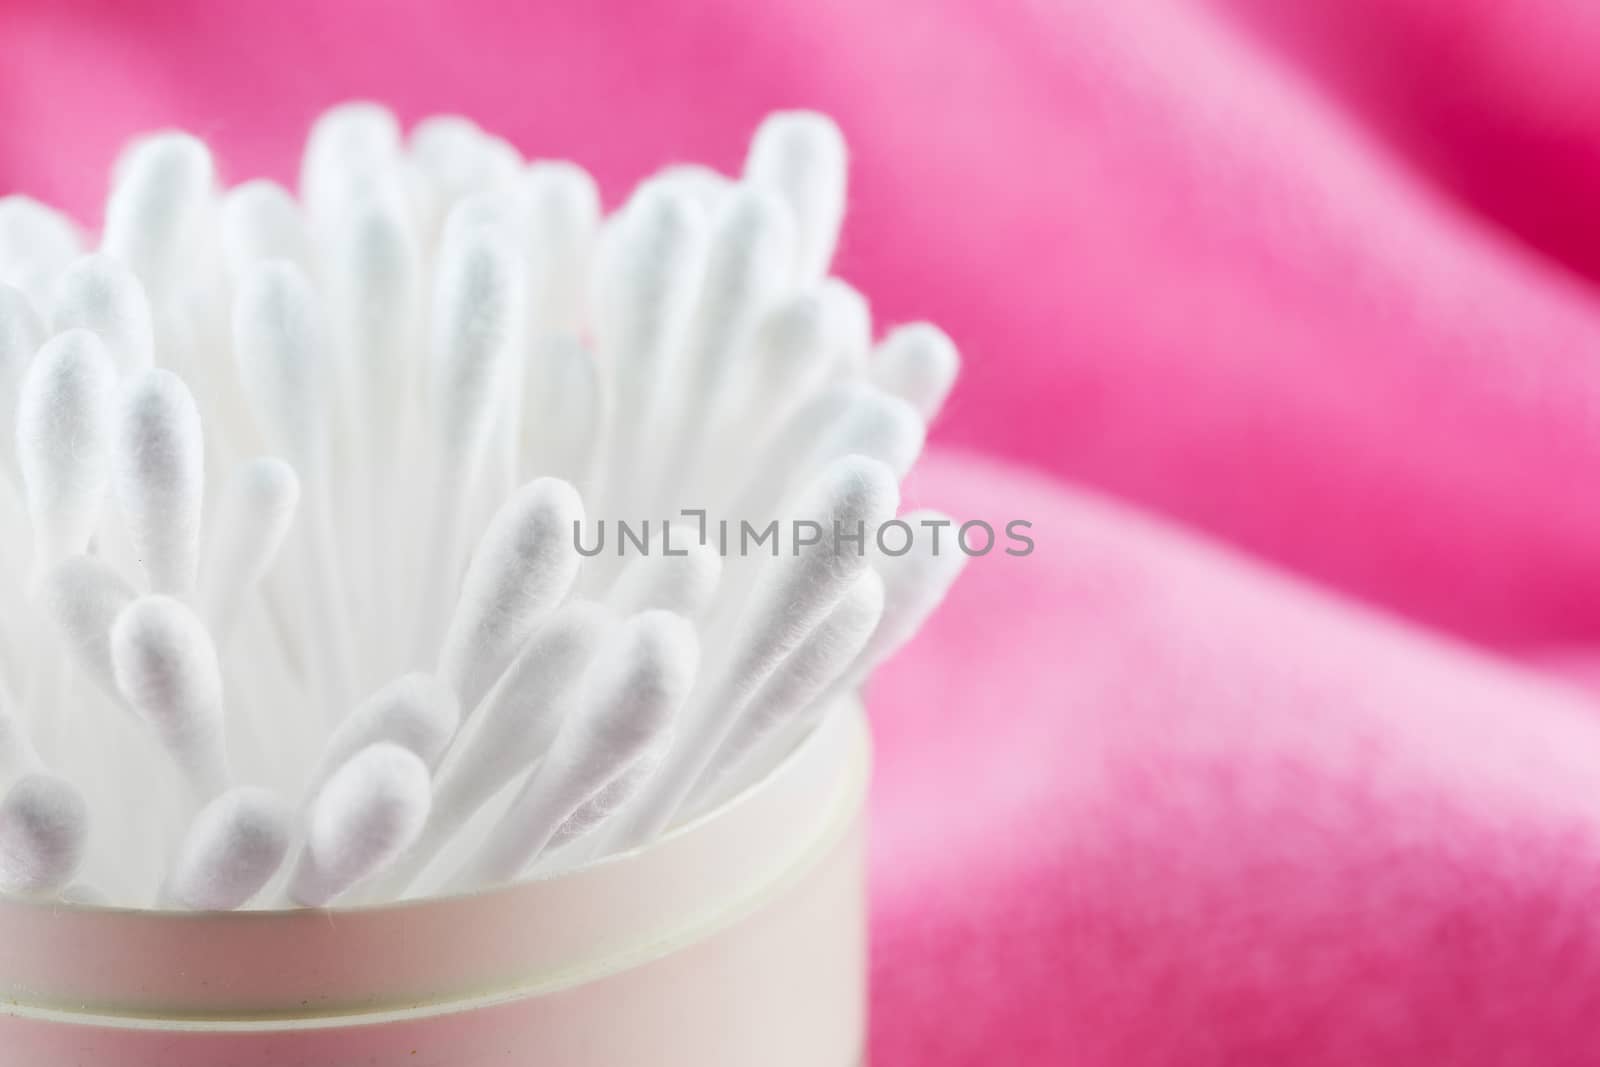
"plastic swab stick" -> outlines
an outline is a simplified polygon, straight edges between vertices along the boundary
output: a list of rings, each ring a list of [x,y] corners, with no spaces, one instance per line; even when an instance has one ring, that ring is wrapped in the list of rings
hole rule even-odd
[[[138,374],[154,364],[154,337],[150,309],[143,286],[131,270],[120,261],[106,254],[93,254],[77,260],[67,268],[58,281],[51,325],[56,333],[77,327],[91,330],[102,339],[122,375]]]
[[[573,545],[574,528],[583,521],[583,506],[575,490],[566,482],[545,478],[528,483],[508,500],[494,516],[473,557],[439,655],[439,674],[459,695],[465,718],[470,719],[480,700],[523,645],[568,592],[582,562]]]
[[[755,132],[743,171],[748,181],[775,189],[786,199],[797,223],[794,267],[796,280],[807,284],[824,276],[831,261],[843,218],[847,169],[847,149],[842,135],[834,121],[816,112],[798,111],[770,115]]]
[[[55,622],[69,652],[101,689],[120,703],[123,698],[116,679],[111,650],[111,630],[118,617],[137,597],[136,591],[109,563],[96,556],[75,556],[62,561],[47,573],[41,585],[40,596],[47,615]]]
[[[254,590],[272,566],[294,520],[300,496],[300,482],[292,467],[280,459],[265,457],[240,463],[225,483],[211,522],[201,587],[202,611],[219,646],[226,646],[247,595]]]
[[[0,893],[21,894],[41,894],[54,892],[70,882],[81,862],[88,833],[88,810],[78,791],[60,777],[37,771],[18,779],[0,802]]]
[[[5,701],[0,701],[0,785],[7,783],[16,775],[39,766],[39,758],[24,729]]]
[[[301,905],[324,907],[363,879],[380,870],[408,848],[426,824],[430,805],[430,788],[427,767],[416,754],[392,742],[379,742],[361,750],[330,776],[313,801],[309,814],[307,841],[291,881],[290,896]]]
[[[69,556],[85,551],[99,521],[108,483],[116,391],[116,370],[100,339],[90,332],[78,328],[56,336],[43,346],[24,380],[17,411],[17,453],[35,536],[35,575]]]
[[[146,370],[130,384],[122,404],[113,463],[113,484],[135,548],[153,591],[185,598],[193,593],[197,578],[204,483],[204,445],[200,417],[194,399],[180,378],[166,370]]]
[[[128,703],[151,723],[200,800],[210,799],[226,788],[229,775],[223,741],[222,679],[215,649],[201,619],[182,603],[167,596],[151,595],[136,600],[119,615],[111,630],[111,657],[119,689]]]
[[[311,778],[313,791],[358,752],[379,741],[395,743],[417,755],[431,771],[443,755],[459,723],[459,706],[455,694],[436,677],[414,672],[394,679],[367,698],[339,723],[324,746],[320,765]]]
[[[959,371],[959,356],[948,336],[936,327],[926,323],[915,323],[898,328],[890,333],[871,358],[870,372],[873,382],[888,392],[905,400],[917,410],[925,423],[931,422],[939,413]]]
[[[282,865],[291,841],[291,808],[270,790],[253,787],[240,787],[221,794],[195,816],[182,842],[162,894],[164,900],[177,907],[203,911],[232,910],[243,906],[258,894]]]
[[[564,478],[585,494],[592,484],[605,413],[602,383],[592,355],[577,338],[563,334],[550,334],[534,344],[534,359],[528,370],[522,469],[528,474]]]
[[[698,643],[692,623],[670,613],[651,611],[626,620],[585,672],[582,697],[558,734],[547,756],[453,885],[499,884],[517,877],[541,851],[572,814],[663,738],[689,693],[698,663]]]
[[[833,608],[867,564],[866,548],[880,525],[893,516],[898,503],[897,479],[889,468],[873,459],[851,456],[834,463],[799,496],[792,511],[795,523],[812,522],[821,535],[809,545],[794,544],[793,552],[765,562],[732,632],[737,635],[698,691],[662,769],[604,831],[606,842],[625,847],[648,840],[666,828],[743,712],[754,693]]]

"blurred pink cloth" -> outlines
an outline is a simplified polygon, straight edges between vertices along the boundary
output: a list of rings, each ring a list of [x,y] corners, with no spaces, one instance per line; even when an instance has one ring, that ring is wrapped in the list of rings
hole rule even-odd
[[[1585,690],[1557,678],[1595,679],[1589,651],[1600,623],[1600,161],[1600,10],[1588,0],[1149,0],[1143,3],[821,2],[530,5],[373,3],[11,3],[0,6],[0,193],[24,189],[93,218],[111,156],[132,131],[177,124],[211,139],[230,175],[288,177],[307,122],[321,107],[356,95],[390,101],[404,117],[461,111],[538,156],[571,156],[593,167],[613,204],[648,169],[677,158],[735,166],[756,120],[772,107],[817,106],[836,115],[854,146],[853,198],[838,270],[872,296],[880,322],[936,319],[961,345],[968,367],[939,431],[910,496],[966,517],[1033,520],[1037,552],[976,561],[939,619],[879,680],[872,698],[881,741],[876,807],[874,1065],[1592,1064],[1600,990],[1600,722]]]

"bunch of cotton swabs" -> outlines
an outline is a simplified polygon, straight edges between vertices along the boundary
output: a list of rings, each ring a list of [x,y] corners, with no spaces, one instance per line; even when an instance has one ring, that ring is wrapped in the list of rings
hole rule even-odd
[[[66,217],[23,196],[0,199],[0,597],[0,892],[135,907],[201,909],[366,903],[487,887],[638,846],[759,779],[927,618],[965,559],[922,538],[893,555],[873,543],[958,369],[951,343],[931,325],[901,326],[876,344],[865,299],[827,272],[844,210],[846,153],[838,128],[816,113],[777,113],[759,127],[739,178],[684,165],[654,175],[607,217],[589,175],[569,162],[532,162],[462,118],[430,118],[405,136],[387,110],[358,103],[331,110],[311,130],[295,196],[267,180],[220,188],[206,145],[180,133],[136,141],[116,166],[97,247]],[[867,536],[803,538],[740,555],[696,531],[684,508],[724,521],[800,520]],[[604,519],[641,525],[658,516],[647,551],[582,553]]]

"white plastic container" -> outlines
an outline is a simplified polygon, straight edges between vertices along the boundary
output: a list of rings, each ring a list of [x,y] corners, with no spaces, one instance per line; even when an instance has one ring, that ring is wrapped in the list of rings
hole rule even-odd
[[[865,925],[864,800],[870,750],[860,708],[853,705],[834,714],[767,779],[710,814],[643,849],[569,874],[470,896],[352,910],[199,914],[122,911],[16,901],[0,901],[0,1067],[853,1067],[861,1061],[865,1026]]]

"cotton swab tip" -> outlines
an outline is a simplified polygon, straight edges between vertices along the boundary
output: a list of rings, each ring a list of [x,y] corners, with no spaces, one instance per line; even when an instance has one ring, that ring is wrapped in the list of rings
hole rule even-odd
[[[115,407],[116,371],[102,341],[88,330],[76,329],[55,336],[42,347],[24,381],[17,409],[17,453],[35,535],[37,572],[86,548],[99,521],[109,477],[111,441]]]
[[[123,402],[112,478],[136,551],[150,580],[151,590],[183,596],[193,592],[199,562],[201,513],[204,488],[204,445],[200,415],[193,397],[180,378],[166,370],[147,370],[131,383]]]
[[[512,496],[496,514],[473,556],[439,659],[439,675],[455,688],[468,715],[545,616],[554,610],[575,579],[581,560],[574,547],[574,532],[583,521],[583,504],[570,483],[545,477],[529,483]]]
[[[871,360],[870,378],[884,390],[907,401],[916,409],[926,423],[939,413],[959,371],[960,360],[955,346],[944,332],[931,324],[915,323],[898,328],[889,334]]]
[[[88,810],[79,792],[63,779],[46,773],[29,773],[14,783],[0,803],[0,892],[19,894],[38,894],[54,892],[69,883],[80,865],[88,833]]]
[[[221,790],[228,776],[222,741],[223,718],[221,673],[214,645],[200,617],[180,601],[167,596],[153,595],[137,599],[120,613],[111,629],[111,657],[118,688],[130,705],[152,724],[200,796],[210,796]]]
[[[430,769],[436,765],[454,734],[460,718],[459,705],[454,692],[432,674],[412,673],[393,680],[366,699],[339,724],[325,746],[321,768],[311,779],[318,784],[358,752],[372,744],[382,741],[395,743],[418,756]]]
[[[208,148],[201,141],[185,133],[156,134],[137,143],[118,161],[111,194],[107,202],[101,249],[131,267],[147,287],[164,289],[182,264],[194,226],[206,208],[214,183],[214,168]]]
[[[290,890],[293,899],[308,906],[324,906],[353,885],[391,862],[413,843],[426,824],[431,802],[429,772],[418,755],[392,742],[378,742],[360,751],[330,776],[312,803],[305,851]]]
[[[199,911],[233,910],[240,907],[256,896],[282,865],[292,834],[290,806],[270,790],[243,786],[220,795],[197,814],[186,833],[165,889],[165,897],[176,906]]]
[[[137,373],[154,365],[154,337],[150,309],[143,285],[128,267],[110,255],[98,253],[81,258],[70,265],[58,280],[52,325],[56,333],[77,327],[91,330],[105,342],[120,371],[125,374]]]
[[[776,189],[787,200],[798,224],[795,257],[796,277],[802,281],[813,281],[825,274],[836,244],[844,210],[847,169],[847,151],[843,135],[831,118],[816,112],[794,111],[770,115],[761,125],[753,138],[745,166],[745,175],[748,181]]]

